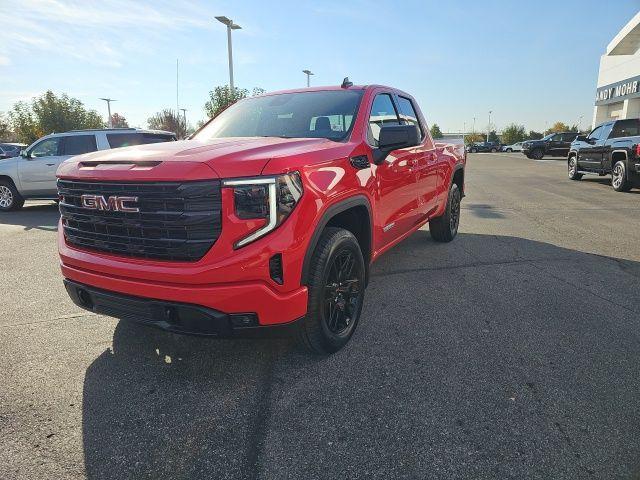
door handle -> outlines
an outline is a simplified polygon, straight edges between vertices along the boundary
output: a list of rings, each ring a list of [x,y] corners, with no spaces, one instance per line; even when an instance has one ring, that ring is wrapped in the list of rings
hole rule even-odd
[[[53,166],[56,164],[54,163],[48,163],[45,165],[49,166]]]

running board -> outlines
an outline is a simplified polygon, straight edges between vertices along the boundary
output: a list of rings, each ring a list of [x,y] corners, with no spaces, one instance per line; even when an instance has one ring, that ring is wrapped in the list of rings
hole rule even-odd
[[[611,173],[595,172],[588,171],[578,170],[577,173],[582,174],[586,174],[602,176],[606,176],[607,175]]]

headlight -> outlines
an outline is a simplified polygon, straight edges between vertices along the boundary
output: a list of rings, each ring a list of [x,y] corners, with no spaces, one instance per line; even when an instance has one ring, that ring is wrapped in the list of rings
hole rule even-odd
[[[246,179],[223,180],[223,187],[233,187],[235,211],[236,216],[241,219],[257,219],[262,218],[266,219],[266,224],[240,240],[233,247],[240,248],[267,234],[278,226],[287,218],[298,202],[303,192],[302,182],[298,171],[273,177],[261,177]]]

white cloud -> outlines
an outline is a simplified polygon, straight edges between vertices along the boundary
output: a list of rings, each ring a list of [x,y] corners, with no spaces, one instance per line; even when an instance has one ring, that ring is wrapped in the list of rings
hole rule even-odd
[[[0,66],[7,66],[11,64],[11,60],[8,56],[0,55]]]
[[[7,65],[1,60],[16,56],[24,56],[36,51],[68,56],[95,64],[116,67],[121,66],[123,46],[131,43],[131,28],[149,37],[159,36],[171,31],[210,27],[213,13],[202,6],[187,0],[181,1],[158,0],[152,3],[134,2],[122,0],[85,1],[41,0],[1,0],[0,5],[0,18],[12,18],[4,27],[0,44],[0,65]],[[140,49],[149,48],[140,44]]]

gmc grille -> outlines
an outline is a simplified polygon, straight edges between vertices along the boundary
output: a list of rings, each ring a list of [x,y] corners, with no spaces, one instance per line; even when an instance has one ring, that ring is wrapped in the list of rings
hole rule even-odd
[[[211,248],[221,233],[221,201],[220,180],[185,182],[156,182],[152,183],[106,182],[58,180],[58,190],[60,198],[60,209],[65,239],[68,244],[80,248],[139,258],[178,261],[198,261]],[[107,199],[111,196],[122,196],[139,197],[136,206],[140,212],[129,212],[87,209],[82,206],[81,195],[100,195]]]

